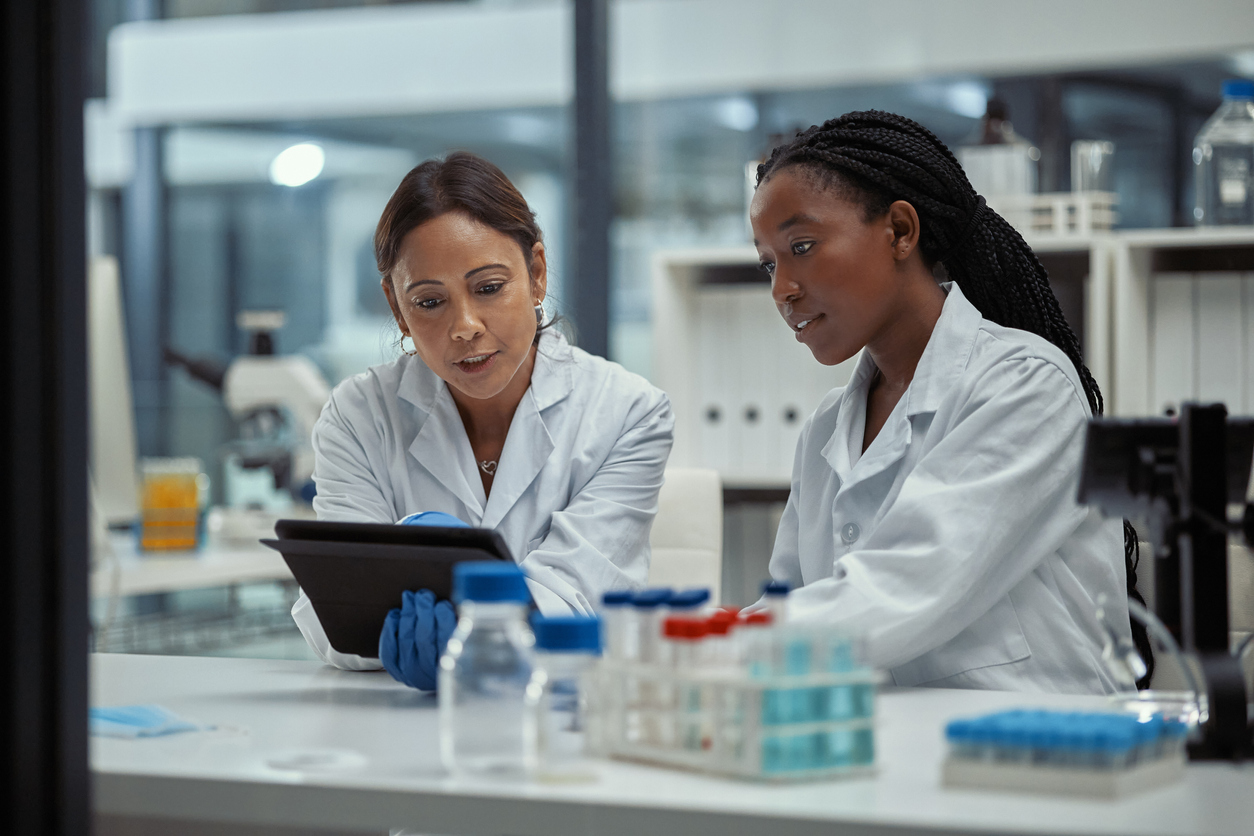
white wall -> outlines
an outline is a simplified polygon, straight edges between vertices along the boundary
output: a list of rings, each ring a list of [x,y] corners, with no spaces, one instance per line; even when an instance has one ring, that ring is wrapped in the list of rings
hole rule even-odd
[[[1249,0],[1034,0],[905,0],[876,4],[835,0],[621,0],[612,7],[612,88],[619,99],[637,99],[760,89],[802,88],[950,73],[1001,73],[1098,68],[1226,53],[1254,47],[1254,19]],[[115,28],[109,40],[109,98],[118,115],[135,124],[215,120],[262,120],[430,112],[565,103],[572,92],[571,6],[567,0],[542,0],[518,5],[434,4],[134,23]]]

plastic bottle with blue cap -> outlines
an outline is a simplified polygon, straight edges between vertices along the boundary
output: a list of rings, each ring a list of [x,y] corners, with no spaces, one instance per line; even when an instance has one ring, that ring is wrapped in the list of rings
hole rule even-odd
[[[589,727],[588,720],[601,714],[588,700],[595,698],[596,690],[591,679],[595,672],[595,663],[601,651],[601,622],[597,617],[545,617],[537,615],[532,620],[535,643],[534,670],[526,693],[531,727],[535,729],[537,752],[536,776],[539,780],[553,782],[573,782],[595,780],[596,771],[589,757],[590,738],[599,733],[599,729]]]
[[[1254,82],[1242,79],[1231,79],[1222,83],[1222,105],[1204,125],[1196,137],[1193,152],[1195,171],[1196,202],[1194,212],[1195,223],[1200,226],[1235,225],[1254,225]]]
[[[534,636],[527,619],[531,598],[523,571],[515,564],[501,561],[459,562],[453,569],[454,598],[458,605],[459,621],[440,660],[439,683],[440,752],[445,767],[454,774],[481,775],[525,775],[533,771],[535,763],[534,727],[527,722],[526,693],[532,677]]]

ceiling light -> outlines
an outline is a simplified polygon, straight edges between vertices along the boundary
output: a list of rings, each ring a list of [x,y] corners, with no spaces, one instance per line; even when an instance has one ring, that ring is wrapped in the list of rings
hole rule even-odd
[[[322,172],[325,161],[325,154],[321,146],[313,143],[301,143],[289,147],[277,155],[270,165],[269,173],[272,184],[297,187],[314,180]]]

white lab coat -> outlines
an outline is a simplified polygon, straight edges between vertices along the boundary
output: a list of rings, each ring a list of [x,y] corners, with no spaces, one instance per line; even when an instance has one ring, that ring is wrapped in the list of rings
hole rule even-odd
[[[863,634],[871,663],[889,671],[894,684],[1085,693],[1111,693],[1117,687],[1101,662],[1102,632],[1094,613],[1096,596],[1105,592],[1118,614],[1113,617],[1128,632],[1122,526],[1075,502],[1089,410],[1075,367],[1059,349],[1036,335],[986,321],[955,285],[947,284],[945,306],[908,388],[871,445],[862,453],[868,386],[877,369],[864,351],[846,388],[831,391],[805,425],[796,451],[791,490],[770,563],[771,576],[794,585],[789,600],[790,619],[828,624]]]
[[[448,387],[417,356],[405,356],[342,382],[335,388],[313,431],[317,518],[325,520],[391,523],[415,511],[443,511],[477,527],[496,529],[526,572],[535,603],[544,614],[591,613],[605,590],[645,586],[650,562],[649,534],[672,441],[674,423],[668,397],[639,376],[572,346],[550,329],[542,333],[530,384],[511,422],[490,496],[486,499],[470,443]],[[342,668],[375,669],[379,661],[340,653],[331,648],[307,598],[302,594],[292,613],[312,648],[323,660]]]

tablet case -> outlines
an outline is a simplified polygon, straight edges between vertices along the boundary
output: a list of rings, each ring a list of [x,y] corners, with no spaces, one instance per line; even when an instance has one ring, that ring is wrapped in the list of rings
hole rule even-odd
[[[501,536],[495,530],[300,520],[279,520],[276,524],[277,539],[263,539],[262,544],[279,551],[308,598],[334,650],[369,658],[377,657],[380,630],[389,610],[400,606],[403,591],[429,588],[439,599],[452,597],[452,565],[465,560],[514,560]]]

